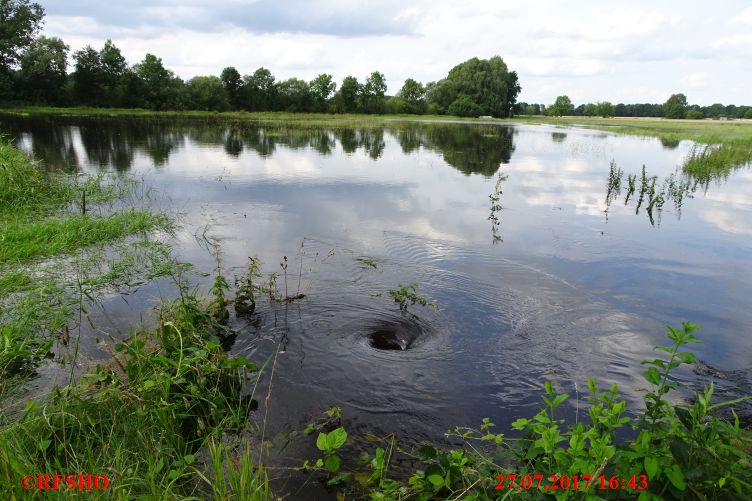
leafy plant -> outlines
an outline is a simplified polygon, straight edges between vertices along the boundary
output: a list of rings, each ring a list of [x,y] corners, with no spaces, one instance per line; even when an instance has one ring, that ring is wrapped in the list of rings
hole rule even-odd
[[[319,468],[323,466],[331,473],[337,473],[341,465],[341,457],[335,452],[344,445],[347,439],[347,434],[344,428],[339,427],[328,433],[320,432],[317,438],[316,445],[318,449],[324,453],[324,458],[317,460],[316,465]]]
[[[428,305],[435,308],[437,306],[433,303],[430,303],[426,297],[417,294],[418,284],[416,283],[411,283],[407,285],[397,284],[398,289],[393,289],[388,291],[389,296],[393,298],[395,302],[399,303],[400,311],[407,312],[408,303],[413,304],[418,303],[424,306]]]

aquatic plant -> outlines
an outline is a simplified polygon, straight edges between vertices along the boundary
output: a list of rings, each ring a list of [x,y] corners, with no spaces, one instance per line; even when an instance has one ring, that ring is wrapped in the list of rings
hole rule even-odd
[[[499,173],[496,180],[493,193],[489,195],[490,205],[490,213],[488,217],[492,225],[492,243],[496,244],[502,241],[499,231],[500,222],[499,213],[503,208],[500,202],[501,196],[503,192],[501,188],[502,183],[508,179],[508,176],[501,173]]]
[[[416,283],[411,283],[407,285],[397,284],[397,288],[388,291],[389,296],[393,298],[395,302],[399,303],[400,309],[401,311],[406,312],[409,304],[413,304],[418,303],[424,306],[436,307],[435,303],[430,303],[427,298],[421,295],[417,294],[418,284]]]

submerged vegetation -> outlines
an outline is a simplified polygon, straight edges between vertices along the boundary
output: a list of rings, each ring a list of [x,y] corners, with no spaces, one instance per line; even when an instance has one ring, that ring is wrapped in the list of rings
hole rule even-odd
[[[127,199],[134,187],[130,181],[102,175],[84,177],[45,173],[28,158],[5,140],[0,140],[0,377],[0,396],[6,388],[9,378],[20,371],[32,370],[34,365],[49,354],[55,339],[68,339],[71,323],[82,308],[82,297],[93,298],[99,293],[116,286],[127,274],[158,276],[163,270],[159,270],[156,256],[163,250],[154,242],[148,242],[147,235],[159,230],[169,230],[172,223],[167,216],[127,204]],[[127,250],[113,258],[103,251],[104,246],[113,244],[127,237],[133,239]],[[139,238],[146,243],[137,244]]]

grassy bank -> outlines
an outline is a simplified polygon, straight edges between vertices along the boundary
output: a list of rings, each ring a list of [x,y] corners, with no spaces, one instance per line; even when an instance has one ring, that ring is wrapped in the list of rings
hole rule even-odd
[[[45,172],[23,153],[4,140],[0,140],[0,397],[14,377],[34,368],[37,363],[49,355],[53,344],[75,328],[74,317],[82,304],[82,297],[92,298],[118,280],[113,271],[119,269],[142,273],[134,268],[145,266],[142,258],[151,256],[153,265],[157,266],[157,255],[164,252],[159,245],[147,242],[149,234],[159,230],[169,230],[172,223],[168,217],[124,202],[134,188],[133,181],[105,175],[75,176]],[[108,256],[107,249],[126,239],[131,239],[117,256]]]
[[[87,107],[60,108],[53,107],[0,108],[0,114],[27,117],[68,117],[72,118],[83,117],[157,119],[185,119],[219,123],[226,122],[249,122],[265,125],[328,126],[328,127],[347,126],[379,126],[406,120],[421,120],[425,121],[438,120],[479,121],[479,119],[463,117],[452,117],[441,115],[392,115],[301,113],[279,112],[247,112],[243,111],[231,112],[185,111],[157,111],[140,109],[95,108]]]
[[[96,499],[198,499],[233,490],[233,499],[263,499],[268,497],[268,485],[263,468],[252,464],[247,457],[238,464],[228,437],[246,429],[253,395],[243,395],[242,390],[255,375],[256,367],[243,358],[229,358],[222,347],[222,340],[229,330],[208,312],[209,303],[198,299],[182,277],[176,280],[178,299],[162,306],[159,327],[153,330],[136,332],[126,341],[114,345],[111,360],[87,374],[79,381],[57,390],[45,402],[28,404],[23,414],[15,420],[0,415],[0,487],[0,491],[14,499],[26,499],[29,494],[20,481],[30,474],[88,473],[107,476],[107,488],[86,490],[68,489],[65,478],[50,481],[53,486],[59,482],[66,497]]]

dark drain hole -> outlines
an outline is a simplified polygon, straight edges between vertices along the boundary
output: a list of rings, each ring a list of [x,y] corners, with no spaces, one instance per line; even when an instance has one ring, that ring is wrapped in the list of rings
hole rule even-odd
[[[403,351],[409,348],[413,337],[407,334],[389,330],[379,330],[370,334],[370,344],[373,348],[381,350],[398,350]]]

